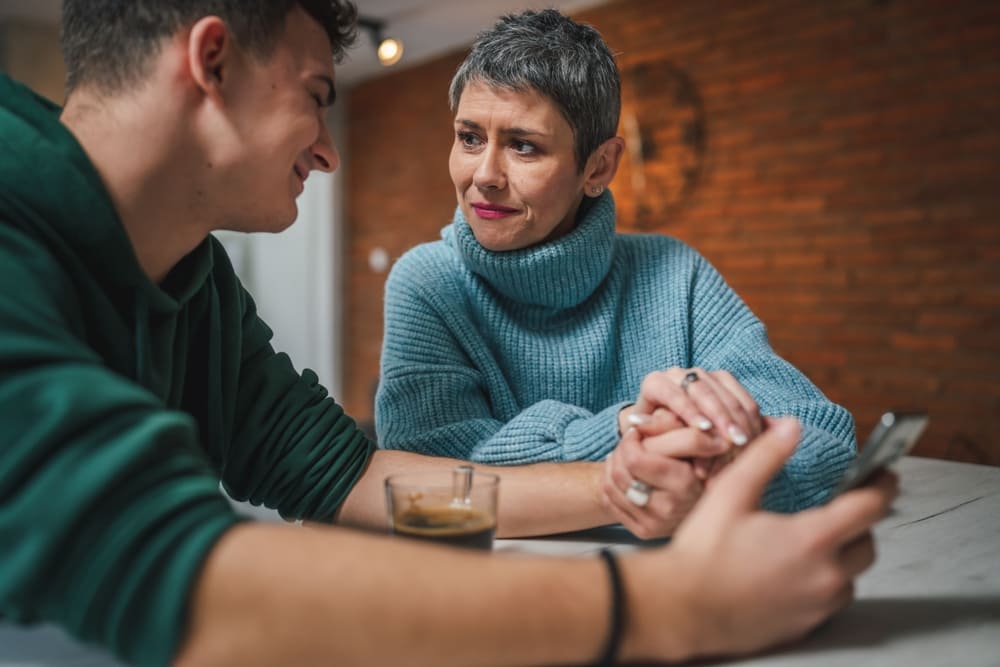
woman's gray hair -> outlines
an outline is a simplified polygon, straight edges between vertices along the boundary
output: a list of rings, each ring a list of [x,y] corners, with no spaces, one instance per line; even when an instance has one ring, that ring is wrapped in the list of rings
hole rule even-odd
[[[597,30],[588,25],[578,23],[553,9],[504,15],[493,27],[478,34],[470,52],[453,77],[450,88],[450,108],[455,111],[465,87],[474,82],[482,82],[490,86],[519,91],[532,89],[550,98],[559,109],[573,130],[578,168],[582,171],[588,158],[599,145],[616,134],[621,106],[620,78],[612,53]]]

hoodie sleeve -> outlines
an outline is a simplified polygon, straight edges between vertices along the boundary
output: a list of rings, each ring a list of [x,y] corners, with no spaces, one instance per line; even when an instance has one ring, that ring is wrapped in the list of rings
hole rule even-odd
[[[154,395],[106,367],[83,339],[73,313],[72,286],[46,253],[6,226],[0,226],[0,401],[0,583],[0,612],[17,622],[54,622],[83,642],[102,645],[132,665],[165,665],[171,660],[184,635],[187,602],[204,559],[221,535],[239,520],[219,491],[217,478],[197,442],[196,428],[189,415],[167,409]]]
[[[233,498],[276,509],[285,519],[331,520],[367,466],[375,447],[320,383],[315,373],[307,369],[300,373],[293,366],[287,354],[275,352],[271,344],[272,330],[259,318],[253,300],[233,274],[231,289],[235,290],[239,298],[222,300],[238,304],[241,345],[237,360],[238,372],[224,379],[226,400],[235,397],[232,413],[232,433],[222,465],[222,478],[227,491]]]

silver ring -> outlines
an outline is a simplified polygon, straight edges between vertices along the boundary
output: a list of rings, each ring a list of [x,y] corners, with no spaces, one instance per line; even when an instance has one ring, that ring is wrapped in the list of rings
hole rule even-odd
[[[689,371],[682,380],[679,385],[681,389],[687,393],[689,385],[695,382],[699,381],[699,377],[697,373],[693,371]]]
[[[633,504],[639,507],[643,507],[647,505],[649,501],[650,494],[652,490],[649,485],[634,478],[630,483],[628,488],[625,494],[627,499]]]

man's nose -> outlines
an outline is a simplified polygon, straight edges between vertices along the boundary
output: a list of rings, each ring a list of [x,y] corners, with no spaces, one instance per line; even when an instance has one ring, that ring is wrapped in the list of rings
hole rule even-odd
[[[321,171],[332,173],[339,167],[340,161],[338,151],[331,135],[324,123],[320,136],[311,148],[311,153],[315,167]]]

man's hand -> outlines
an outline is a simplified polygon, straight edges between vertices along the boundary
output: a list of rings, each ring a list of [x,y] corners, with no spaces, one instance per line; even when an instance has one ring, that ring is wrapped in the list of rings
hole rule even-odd
[[[772,514],[758,509],[764,488],[794,450],[799,438],[799,424],[793,419],[768,420],[767,430],[731,465],[722,472],[678,530],[671,544],[664,551],[638,553],[628,579],[631,598],[636,604],[629,608],[630,637],[636,639],[634,658],[669,655],[678,660],[691,656],[750,652],[800,637],[850,602],[853,596],[853,580],[874,562],[874,547],[870,529],[887,511],[898,490],[895,476],[887,472],[867,487],[844,494],[824,506],[791,515]],[[657,578],[669,583],[662,589],[650,586]],[[688,612],[679,618],[670,615],[679,608]],[[662,633],[665,623],[677,632]]]

